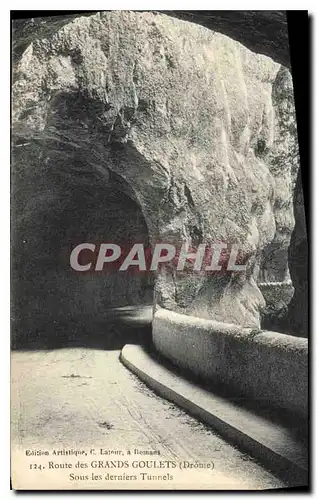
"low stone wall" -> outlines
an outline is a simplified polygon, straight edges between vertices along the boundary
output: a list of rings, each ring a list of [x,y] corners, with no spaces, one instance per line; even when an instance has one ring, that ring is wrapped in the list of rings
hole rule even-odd
[[[260,331],[229,324],[187,316],[163,309],[158,309],[155,314],[153,322],[153,342],[158,351],[180,367],[190,370],[196,375],[218,383],[225,384],[240,395],[250,398],[262,400],[276,407],[285,408],[301,415],[307,414],[308,394],[307,384],[308,380],[308,343],[306,339],[299,338],[270,331]]]

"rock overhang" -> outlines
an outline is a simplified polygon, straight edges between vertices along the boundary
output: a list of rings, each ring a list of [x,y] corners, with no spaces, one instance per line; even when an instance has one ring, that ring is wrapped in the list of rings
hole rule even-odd
[[[161,14],[115,11],[77,18],[47,39],[36,40],[26,49],[14,73],[13,127],[26,137],[38,136],[52,156],[61,147],[76,162],[76,154],[83,156],[93,169],[106,167],[123,178],[129,184],[145,216],[152,241],[159,239],[167,241],[208,242],[216,239],[240,244],[252,256],[245,280],[214,281],[204,276],[197,278],[163,274],[157,278],[156,299],[161,306],[190,314],[224,320],[229,316],[234,323],[242,323],[246,326],[259,325],[259,309],[265,305],[256,283],[254,273],[255,264],[261,253],[274,239],[279,218],[276,199],[283,196],[276,186],[290,178],[290,170],[273,174],[268,157],[281,154],[274,142],[280,131],[277,122],[277,104],[273,103],[272,90],[281,66],[269,58],[253,53],[234,40],[205,28]],[[277,245],[287,247],[293,224],[292,219]],[[287,188],[285,214],[292,213],[291,190]],[[184,302],[182,298],[185,292],[191,299]]]

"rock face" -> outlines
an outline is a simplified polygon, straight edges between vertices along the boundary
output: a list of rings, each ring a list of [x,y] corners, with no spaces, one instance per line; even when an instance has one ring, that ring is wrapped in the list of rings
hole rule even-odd
[[[289,48],[286,11],[181,11],[170,11],[164,12],[168,15],[207,27],[213,31],[219,32],[241,43],[254,52],[268,56],[286,67],[290,66]],[[70,14],[61,16],[47,16],[43,18],[34,18],[14,21],[13,30],[13,47],[15,56],[19,58],[29,44],[38,38],[47,38],[80,14]],[[88,16],[92,14],[83,12],[81,15]]]
[[[228,36],[233,39],[238,41],[254,52],[268,56],[286,67],[290,66],[289,46],[286,11],[270,11],[266,10],[258,11],[182,11],[178,11],[167,11],[166,13],[182,19],[197,23],[207,27],[212,30]]]
[[[293,207],[293,195],[299,163],[296,122],[292,80],[290,72],[286,68],[281,67],[273,84],[272,91],[272,100],[276,115],[273,147],[265,153],[266,161],[275,180],[275,186],[276,196],[274,206],[274,212],[276,227],[275,237],[264,250],[262,256],[260,278],[261,282],[282,282],[290,280],[288,265],[288,250],[291,234],[295,223]]]
[[[293,199],[299,163],[296,122],[292,79],[289,71],[281,65],[272,89],[272,99],[275,111],[275,130],[273,147],[267,152],[266,161],[275,180],[276,198],[273,208],[276,227],[275,237],[263,250],[260,261],[260,270],[258,279],[260,288],[266,301],[266,307],[262,313],[265,328],[281,330],[284,319],[288,313],[288,306],[294,294],[294,288],[290,278],[288,250],[290,245],[291,236],[295,223],[293,205]],[[284,333],[288,333],[288,329],[283,328]]]
[[[214,275],[203,272],[193,273],[191,268],[181,272],[170,266],[163,267],[156,277],[155,302],[161,307],[185,314],[253,327],[260,325],[260,310],[266,305],[257,284],[259,270],[271,250],[280,267],[281,280],[288,275],[287,251],[294,222],[292,211],[292,167],[280,142],[281,125],[279,121],[283,111],[291,115],[290,94],[282,91],[290,80],[289,72],[267,57],[255,54],[231,39],[197,25],[155,13],[112,11],[75,19],[48,38],[37,39],[26,49],[14,70],[13,103],[14,152],[15,169],[27,177],[30,169],[52,176],[59,161],[63,160],[65,174],[76,184],[76,165],[80,163],[87,174],[85,183],[90,184],[90,175],[102,180],[109,171],[121,178],[144,216],[150,242],[170,242],[178,246],[185,242],[194,247],[201,243],[225,242],[239,245],[247,260],[247,270],[244,274],[231,272]],[[283,141],[293,141],[292,135],[287,134]]]
[[[285,328],[294,335],[302,337],[308,337],[308,248],[306,224],[303,195],[301,176],[299,171],[295,187],[294,208],[296,222],[294,230],[292,234],[289,250],[289,255],[290,273],[295,289],[295,293],[293,298],[289,305],[288,316],[285,322]]]

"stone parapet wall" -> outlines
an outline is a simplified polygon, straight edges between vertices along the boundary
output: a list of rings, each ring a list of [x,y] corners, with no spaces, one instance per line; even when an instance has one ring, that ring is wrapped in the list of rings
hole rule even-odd
[[[308,340],[269,331],[254,330],[224,323],[187,316],[163,309],[158,309],[155,313],[153,324],[153,341],[157,350],[175,364],[206,380],[227,386],[239,395],[246,398],[252,398],[276,407],[283,408],[302,415],[306,415],[308,391],[307,384]]]

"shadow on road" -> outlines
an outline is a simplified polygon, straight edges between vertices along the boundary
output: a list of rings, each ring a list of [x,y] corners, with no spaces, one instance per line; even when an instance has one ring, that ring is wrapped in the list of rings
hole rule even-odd
[[[258,415],[269,421],[274,422],[278,425],[286,428],[286,433],[292,434],[295,440],[302,443],[303,451],[303,456],[307,461],[308,457],[308,417],[297,415],[286,409],[271,406],[269,402],[261,397],[257,398],[247,397],[246,394],[242,394],[231,386],[223,383],[217,383],[212,380],[207,380],[199,376],[194,375],[190,370],[182,368],[174,364],[155,350],[152,344],[146,344],[146,349],[149,355],[177,376],[187,380],[191,383],[205,389],[210,392],[230,401],[237,406],[238,410],[241,408],[249,411],[251,415]]]
[[[151,342],[151,334],[152,306],[127,306],[125,307],[109,309],[104,314],[103,320],[93,318],[93,317],[80,322],[73,321],[57,321],[49,322],[36,328],[30,332],[24,330],[22,325],[13,325],[11,337],[13,350],[46,350],[63,348],[68,347],[83,347],[107,350],[116,350],[120,349],[127,343],[148,346]]]

